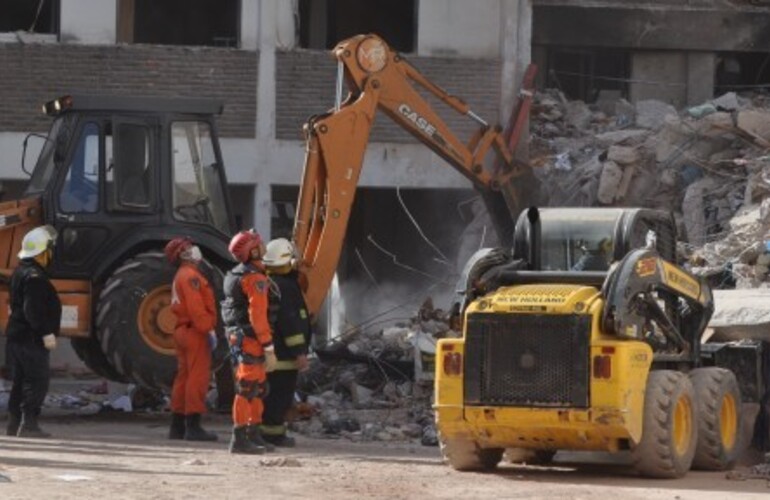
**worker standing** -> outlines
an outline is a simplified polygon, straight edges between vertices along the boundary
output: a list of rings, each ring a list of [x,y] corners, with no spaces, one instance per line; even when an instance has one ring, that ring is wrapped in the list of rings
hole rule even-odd
[[[307,354],[311,339],[311,328],[307,309],[299,282],[299,276],[293,265],[295,255],[293,243],[284,238],[279,238],[269,242],[263,260],[271,280],[276,285],[271,290],[269,314],[277,360],[276,369],[267,376],[270,391],[264,402],[265,406],[262,433],[264,439],[270,443],[280,447],[295,447],[295,440],[287,434],[286,415],[293,402],[299,372],[308,369]]]
[[[211,375],[211,354],[216,346],[216,334],[217,310],[213,291],[206,277],[201,273],[199,266],[202,256],[200,249],[188,238],[180,237],[169,241],[165,248],[166,258],[173,264],[179,266],[173,281],[172,294],[172,310],[177,319],[173,337],[178,364],[176,377],[173,384],[171,401],[172,421],[169,433],[169,439],[184,439],[190,441],[217,441],[217,435],[201,428],[201,415],[206,412],[205,398],[208,391]]]
[[[241,231],[232,238],[228,250],[240,264],[227,273],[224,283],[225,299],[222,303],[222,314],[236,370],[236,394],[233,405],[233,432],[230,448],[230,453],[261,454],[274,448],[262,439],[260,429],[263,413],[263,399],[268,389],[265,375],[275,367],[276,360],[268,316],[268,295],[270,285],[261,260],[266,250],[258,233],[251,231]]]
[[[8,322],[6,352],[13,382],[8,404],[9,416],[7,435],[20,437],[45,438],[51,435],[39,428],[38,419],[50,382],[50,351],[56,347],[56,340],[60,327],[62,309],[60,300],[45,271],[51,262],[56,233],[49,225],[32,229],[23,238],[21,250],[18,254],[20,261],[10,280],[10,317]]]

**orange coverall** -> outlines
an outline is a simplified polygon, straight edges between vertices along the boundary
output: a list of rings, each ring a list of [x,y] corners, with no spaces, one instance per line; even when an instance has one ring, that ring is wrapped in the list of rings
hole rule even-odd
[[[244,275],[241,279],[241,287],[248,300],[248,314],[250,324],[254,331],[256,338],[243,337],[242,352],[249,357],[264,358],[264,347],[272,345],[272,337],[268,317],[268,301],[269,283],[266,275],[260,272],[253,272]],[[258,362],[250,362],[246,359],[236,365],[236,387],[237,393],[234,400],[232,416],[235,427],[239,427],[247,425],[258,425],[262,423],[263,403],[262,398],[265,392],[266,374],[264,361]]]
[[[173,335],[178,363],[178,367],[172,390],[171,406],[172,412],[186,415],[206,413],[205,398],[208,390],[211,374],[211,355],[208,340],[209,332],[215,328],[217,320],[217,313],[214,294],[207,280],[193,263],[183,262],[176,273],[173,284],[172,310],[176,317],[176,327]]]

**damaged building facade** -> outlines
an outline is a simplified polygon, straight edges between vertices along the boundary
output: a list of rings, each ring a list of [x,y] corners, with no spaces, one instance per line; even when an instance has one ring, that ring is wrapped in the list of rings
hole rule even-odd
[[[678,108],[701,103],[710,98],[729,91],[770,84],[770,2],[762,0],[653,0],[645,1],[623,0],[534,0],[533,33],[533,60],[542,68],[540,84],[549,88],[560,88],[570,98],[594,103],[603,93],[606,98],[622,96],[633,102],[652,98],[662,100]]]
[[[471,3],[459,0],[403,0],[362,2],[351,0],[173,0],[161,2],[146,0],[48,0],[42,2],[4,1],[0,26],[0,175],[6,200],[22,193],[27,176],[22,170],[22,145],[28,133],[45,133],[50,121],[39,112],[41,104],[59,95],[82,94],[206,97],[224,101],[225,110],[219,121],[219,132],[237,225],[256,228],[266,237],[290,234],[305,153],[302,127],[309,116],[327,111],[334,103],[336,67],[328,52],[337,41],[361,32],[378,32],[431,80],[467,101],[476,113],[492,122],[506,120],[516,95],[515,85],[530,57],[531,2],[523,0],[489,0]],[[382,115],[378,116],[369,145],[341,267],[354,276],[372,276],[378,283],[392,278],[434,280],[456,264],[436,263],[434,251],[420,240],[419,230],[409,221],[413,216],[429,238],[452,261],[457,237],[473,213],[467,201],[474,197],[467,180]],[[445,109],[449,125],[466,142],[473,131],[474,122]],[[32,136],[26,156],[27,168],[45,141]],[[393,264],[392,254],[408,266],[426,271],[427,277]]]

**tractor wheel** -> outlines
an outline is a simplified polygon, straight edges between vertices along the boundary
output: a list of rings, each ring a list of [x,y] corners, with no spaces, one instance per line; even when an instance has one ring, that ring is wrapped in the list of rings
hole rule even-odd
[[[697,410],[698,438],[693,467],[702,470],[727,470],[734,466],[741,451],[741,416],[742,402],[739,388],[734,373],[723,368],[709,367],[693,370],[690,375],[697,399]]]
[[[693,387],[688,377],[680,372],[667,370],[651,371],[647,381],[643,414],[643,430],[640,442],[632,446],[632,457],[635,469],[643,476],[659,478],[675,478],[684,476],[692,465],[698,438],[698,428],[696,414],[696,401]]]
[[[98,299],[96,324],[98,337],[103,351],[117,371],[133,382],[149,389],[170,389],[176,372],[176,362],[173,339],[175,317],[171,310],[171,286],[176,269],[168,263],[162,252],[148,252],[139,254],[125,261],[107,280]]]
[[[445,439],[439,435],[441,452],[444,459],[453,468],[458,471],[490,471],[495,469],[502,459],[505,450],[501,448],[481,449],[473,441]]]
[[[71,345],[81,361],[91,370],[96,374],[106,379],[122,383],[129,382],[123,375],[116,370],[104,354],[98,340],[92,337],[86,338],[71,338]]]

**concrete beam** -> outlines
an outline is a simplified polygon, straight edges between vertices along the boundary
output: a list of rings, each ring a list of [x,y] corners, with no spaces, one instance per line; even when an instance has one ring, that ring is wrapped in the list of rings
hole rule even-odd
[[[689,10],[672,7],[664,9],[627,8],[613,7],[593,8],[572,6],[536,6],[534,10],[534,43],[541,45],[586,46],[621,48],[689,50],[700,51],[734,51],[755,52],[770,51],[770,11],[750,12],[735,10]]]

